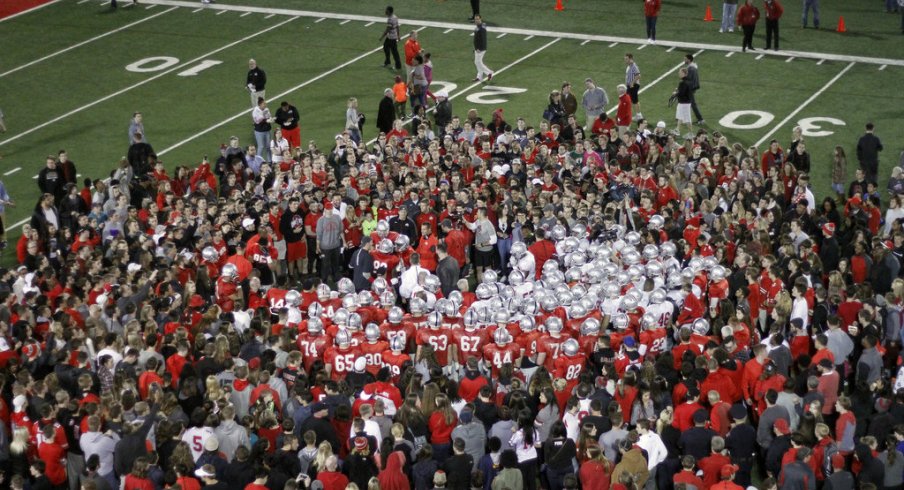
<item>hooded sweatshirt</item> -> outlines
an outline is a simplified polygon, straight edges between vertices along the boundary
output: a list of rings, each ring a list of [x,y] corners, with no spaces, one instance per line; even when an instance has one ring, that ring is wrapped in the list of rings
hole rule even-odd
[[[234,420],[228,420],[223,422],[214,430],[214,434],[219,442],[219,450],[226,458],[227,462],[231,462],[238,447],[243,446],[250,449],[251,445],[245,429],[237,424]]]
[[[79,438],[79,444],[83,452],[86,459],[96,453],[101,461],[97,471],[99,475],[107,475],[113,471],[114,456],[116,444],[120,439],[119,435],[115,433],[109,434],[98,432],[86,432]]]
[[[411,487],[408,478],[402,470],[404,463],[404,457],[402,451],[395,451],[389,455],[386,466],[380,474],[378,478],[381,490],[409,490]]]
[[[481,423],[472,421],[468,423],[460,424],[453,430],[451,435],[452,439],[460,438],[465,441],[465,453],[471,455],[473,459],[472,472],[476,467],[477,463],[485,453],[486,439],[486,431]]]

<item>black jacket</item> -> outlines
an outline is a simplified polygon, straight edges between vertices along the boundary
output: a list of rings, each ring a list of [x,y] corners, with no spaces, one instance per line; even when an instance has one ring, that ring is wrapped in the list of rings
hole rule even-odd
[[[452,291],[458,290],[457,283],[460,277],[460,272],[458,263],[452,256],[448,256],[439,261],[436,272],[441,282],[441,289],[444,297],[448,297]]]
[[[248,484],[254,481],[255,473],[255,467],[248,461],[241,462],[235,459],[226,467],[224,481],[229,482],[234,485],[233,488],[243,488]]]
[[[474,36],[474,49],[478,51],[487,51],[487,34],[486,25],[482,23],[475,27]]]
[[[442,466],[447,476],[447,488],[451,490],[470,490],[471,472],[474,466],[474,462],[473,457],[469,454],[465,453],[454,455],[445,461]]]
[[[359,454],[349,454],[344,462],[344,469],[346,474],[351,482],[357,484],[360,489],[367,488],[368,481],[373,477],[378,475],[379,472],[372,456],[366,456]]]
[[[573,468],[572,462],[577,453],[575,442],[568,438],[557,438],[548,440],[543,445],[545,462],[549,468],[558,471],[569,470]]]
[[[878,153],[883,150],[883,145],[878,137],[871,133],[865,133],[859,140],[857,146],[857,158],[861,163],[865,164],[878,165]]]
[[[394,101],[391,96],[384,96],[380,101],[376,123],[376,127],[383,133],[388,133],[393,129],[393,125],[395,118],[395,112]]]
[[[133,430],[130,434],[124,435],[115,447],[114,460],[114,469],[118,475],[124,476],[130,473],[134,462],[138,457],[147,456],[147,452],[146,441],[148,433],[156,421],[156,416],[157,410],[155,406],[151,411],[141,426]]]
[[[445,131],[445,127],[452,121],[452,105],[448,98],[437,103],[434,115],[435,127],[441,134]]]
[[[328,441],[332,446],[334,453],[337,453],[340,446],[340,442],[335,430],[329,422],[325,419],[319,418],[313,416],[306,419],[302,425],[301,432],[303,434],[309,430],[314,431],[317,436],[317,445],[321,444],[324,441]]]
[[[265,90],[266,83],[267,79],[264,71],[258,67],[256,67],[249,71],[246,78],[246,85],[251,84],[255,87],[255,91],[261,91]]]

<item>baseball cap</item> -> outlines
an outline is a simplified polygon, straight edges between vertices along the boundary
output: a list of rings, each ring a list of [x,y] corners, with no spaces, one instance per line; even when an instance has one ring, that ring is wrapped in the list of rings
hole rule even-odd
[[[328,406],[325,403],[321,402],[316,402],[311,405],[312,408],[311,413],[314,414],[324,410],[328,410]]]
[[[367,437],[359,436],[354,438],[354,445],[355,449],[359,450],[363,450],[367,448],[368,446],[368,441]]]
[[[747,416],[747,412],[743,405],[735,404],[730,409],[730,416],[735,420],[742,420]]]
[[[774,423],[774,428],[782,435],[787,435],[791,433],[790,428],[788,422],[784,419],[779,419]]]
[[[636,342],[633,336],[629,336],[625,337],[623,342],[626,347],[632,348],[636,347]]]
[[[194,471],[195,476],[202,478],[207,477],[215,477],[215,468],[210,464],[206,464]]]
[[[705,409],[698,409],[693,415],[693,422],[696,423],[704,423],[709,418],[707,413]]]

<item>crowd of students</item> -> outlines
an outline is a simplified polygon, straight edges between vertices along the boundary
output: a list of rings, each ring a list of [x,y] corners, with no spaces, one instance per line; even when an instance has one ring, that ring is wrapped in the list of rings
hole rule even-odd
[[[4,484],[17,489],[249,489],[637,489],[832,488],[903,488],[904,400],[896,385],[903,317],[901,170],[883,192],[860,171],[844,193],[816,200],[810,184],[810,168],[846,169],[842,147],[831,157],[809,154],[798,128],[785,149],[775,140],[761,153],[703,129],[686,138],[641,119],[620,128],[602,112],[589,129],[577,124],[573,104],[565,125],[506,120],[500,108],[485,122],[475,109],[439,127],[415,118],[410,135],[401,120],[368,147],[343,131],[331,149],[293,147],[269,163],[234,137],[215,161],[169,171],[150,150],[138,148],[108,176],[78,184],[70,154],[49,155],[39,183],[43,192],[16,246],[18,268],[0,271],[0,458]]]

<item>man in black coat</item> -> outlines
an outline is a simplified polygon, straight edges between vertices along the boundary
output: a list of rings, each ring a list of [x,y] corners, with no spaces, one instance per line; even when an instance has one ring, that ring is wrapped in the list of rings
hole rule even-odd
[[[797,451],[795,461],[782,467],[782,471],[779,480],[781,488],[809,489],[816,490],[816,477],[812,469],[807,462],[813,457],[812,450],[808,447],[800,447]]]
[[[705,409],[701,409],[693,414],[694,427],[687,430],[682,434],[679,440],[679,446],[685,454],[693,455],[698,461],[711,453],[711,442],[712,438],[718,435],[715,431],[704,426],[709,419],[709,415]]]
[[[726,437],[726,444],[732,463],[740,468],[735,477],[735,483],[746,488],[751,482],[751,469],[758,450],[756,440],[756,429],[747,422],[747,411],[743,405],[735,404],[731,408],[729,413],[732,419],[732,426]]]
[[[391,88],[384,89],[384,96],[381,100],[379,105],[376,125],[380,132],[388,133],[393,129],[393,125],[395,118],[395,109],[394,105],[393,92]]]
[[[445,90],[440,90],[435,94],[437,102],[434,115],[435,127],[437,130],[439,135],[444,135],[446,126],[452,121],[452,106],[448,94]]]
[[[444,297],[448,297],[452,291],[458,290],[457,283],[460,276],[460,270],[457,261],[448,254],[448,250],[445,243],[440,243],[436,248],[438,263],[436,273],[440,280],[442,293]]]
[[[870,122],[865,125],[866,133],[858,140],[856,152],[860,167],[863,171],[868,182],[877,182],[877,177],[879,161],[879,152],[883,150],[883,146],[879,138],[873,134],[874,128],[874,124]]]
[[[150,144],[144,142],[143,135],[139,132],[135,132],[134,139],[128,150],[127,159],[136,177],[144,175],[151,170],[148,161],[151,155],[154,151]]]
[[[309,430],[314,431],[317,437],[316,441],[317,445],[327,440],[331,445],[334,453],[338,453],[339,445],[339,439],[334,429],[327,419],[329,415],[329,409],[327,405],[321,402],[312,403],[312,416],[305,420],[302,425],[301,432],[303,434]]]
[[[835,233],[835,224],[831,222],[827,222],[820,227],[823,235],[823,240],[819,252],[819,256],[823,266],[823,270],[828,271],[837,270],[840,254],[840,250],[838,242],[834,235]]]
[[[155,405],[144,420],[137,420],[123,426],[122,437],[115,447],[114,458],[114,469],[118,475],[126,475],[130,473],[134,462],[138,457],[147,456],[147,451],[146,442],[148,433],[156,421],[157,408]]]

